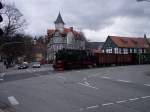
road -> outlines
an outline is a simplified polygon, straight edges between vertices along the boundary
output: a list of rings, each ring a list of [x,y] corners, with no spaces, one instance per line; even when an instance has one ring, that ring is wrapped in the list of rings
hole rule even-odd
[[[150,108],[150,65],[141,65],[137,66],[125,66],[115,67],[101,68],[81,70],[76,70],[61,72],[55,72],[51,70],[47,70],[43,71],[37,70],[38,71],[30,70],[33,72],[23,72],[16,74],[6,74],[0,78],[2,78],[0,85],[0,97],[1,101],[14,108],[16,112],[149,112]]]

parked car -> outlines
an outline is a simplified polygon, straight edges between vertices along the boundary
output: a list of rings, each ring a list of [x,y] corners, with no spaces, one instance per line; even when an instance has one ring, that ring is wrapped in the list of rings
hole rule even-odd
[[[18,64],[18,69],[27,69],[29,67],[27,65],[23,64],[19,65]]]
[[[40,62],[33,62],[33,63],[32,67],[35,68],[40,68],[41,66]]]
[[[18,69],[27,69],[29,67],[29,63],[27,62],[23,62],[22,64],[18,65]]]

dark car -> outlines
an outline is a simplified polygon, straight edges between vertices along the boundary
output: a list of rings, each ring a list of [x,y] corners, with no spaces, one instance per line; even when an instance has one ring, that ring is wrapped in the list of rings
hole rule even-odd
[[[23,62],[25,63],[18,65],[18,69],[27,69],[29,66],[27,62]]]
[[[29,67],[27,65],[21,64],[23,65],[19,65],[18,68],[19,69],[27,69]]]

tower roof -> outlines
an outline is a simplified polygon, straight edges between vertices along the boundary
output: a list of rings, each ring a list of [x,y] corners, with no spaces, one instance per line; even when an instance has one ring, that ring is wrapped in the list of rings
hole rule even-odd
[[[55,22],[54,23],[56,24],[61,23],[65,24],[61,16],[60,11],[58,15],[58,16]]]

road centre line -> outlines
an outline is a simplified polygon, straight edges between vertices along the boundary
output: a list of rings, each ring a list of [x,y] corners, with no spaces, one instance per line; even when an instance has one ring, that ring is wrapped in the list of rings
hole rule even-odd
[[[8,96],[8,99],[12,106],[13,105],[18,105],[19,103],[14,96],[10,96],[9,98]]]
[[[127,102],[127,100],[124,100],[120,101],[116,101],[116,103],[123,103]]]
[[[108,79],[112,79],[110,77],[103,76],[100,78]]]
[[[122,80],[118,79],[120,80],[116,80],[120,82],[130,83],[132,81]]]
[[[140,98],[147,99],[145,98],[150,98],[150,96],[145,96]]]
[[[134,101],[140,99],[138,98],[132,98],[134,99],[129,99],[130,101]]]
[[[115,103],[106,103],[104,104],[101,105],[103,106],[113,105]]]
[[[86,109],[92,109],[100,107],[98,106],[100,105],[96,105],[94,106],[86,107]]]
[[[150,86],[150,84],[143,84],[146,86]]]
[[[88,110],[89,108],[89,110],[92,109],[99,108],[97,107],[103,106],[107,106],[111,105],[124,103],[132,101],[136,101],[137,100],[150,98],[150,96],[142,96],[144,97],[135,98],[124,100],[122,100],[114,102],[110,102],[98,105],[90,106],[89,106],[85,108],[80,108],[80,111]]]

